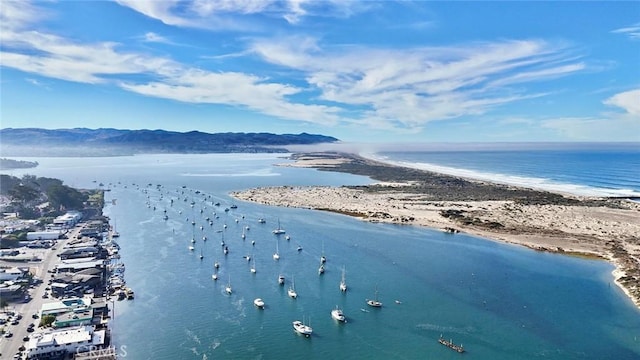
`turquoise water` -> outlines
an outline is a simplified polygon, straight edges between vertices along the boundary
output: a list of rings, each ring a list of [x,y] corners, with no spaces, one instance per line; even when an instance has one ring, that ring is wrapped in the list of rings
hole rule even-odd
[[[40,167],[21,172],[63,178],[68,185],[94,187],[100,182],[111,188],[105,213],[117,224],[127,283],[137,292],[135,301],[115,302],[114,339],[126,359],[275,359],[297,357],[316,359],[457,359],[460,355],[436,343],[440,334],[466,346],[465,359],[636,359],[640,357],[640,313],[612,282],[611,264],[539,252],[459,234],[453,235],[422,228],[367,223],[341,215],[299,209],[270,207],[232,200],[227,194],[231,190],[270,185],[335,185],[368,183],[367,178],[271,165],[286,161],[271,155],[166,155],[87,159],[38,159]],[[299,298],[293,301],[276,282],[279,273],[294,279]],[[310,322],[315,334],[308,340],[294,333],[290,322],[303,319]],[[340,325],[331,319],[330,311],[337,305],[344,309],[348,322]],[[377,286],[382,309],[366,308],[365,299],[373,297]],[[279,219],[291,240],[271,234]],[[317,271],[322,250],[328,259],[325,274],[319,277]],[[345,295],[338,290],[343,265],[349,289]],[[220,280],[212,281],[213,261],[221,261]],[[251,304],[256,296],[265,299],[267,309],[260,311]],[[251,275],[245,255],[253,255],[258,273]],[[220,244],[223,237],[231,252],[224,258]],[[203,219],[215,211],[218,217],[211,226]],[[229,296],[223,290],[229,278],[235,292]],[[277,240],[281,258],[277,263],[272,258]],[[192,236],[197,240],[194,253],[188,250]],[[243,226],[250,226],[245,241],[241,237]],[[239,207],[228,212],[221,211],[233,203]],[[259,225],[257,218],[264,217],[268,223]],[[166,208],[169,220],[162,220]],[[197,258],[202,248],[204,260]],[[219,200],[221,208],[211,204]]]

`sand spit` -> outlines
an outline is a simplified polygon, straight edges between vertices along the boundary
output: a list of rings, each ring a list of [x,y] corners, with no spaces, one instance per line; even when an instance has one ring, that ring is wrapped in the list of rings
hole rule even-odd
[[[382,182],[366,186],[320,187],[296,187],[288,186],[260,188],[231,193],[238,199],[276,206],[295,207],[331,211],[357,217],[367,221],[426,226],[453,233],[464,232],[499,241],[526,246],[536,250],[602,258],[615,263],[616,269],[613,273],[615,281],[640,308],[640,204],[625,199],[578,197],[476,181],[381,163],[349,154],[329,153],[293,155],[297,162],[288,166],[314,167],[321,170],[346,172],[368,176]]]

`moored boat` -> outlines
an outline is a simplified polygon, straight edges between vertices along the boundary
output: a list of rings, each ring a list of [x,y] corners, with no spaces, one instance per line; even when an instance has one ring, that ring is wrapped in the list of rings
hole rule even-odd
[[[295,289],[295,282],[293,278],[292,279],[292,283],[288,290],[288,296],[294,299],[298,298],[297,297],[297,293]]]
[[[300,334],[305,336],[306,337],[310,337],[313,331],[312,327],[308,325],[306,325],[302,322],[297,320],[292,322],[294,330]]]
[[[260,298],[256,298],[254,301],[254,305],[259,308],[262,309],[264,309],[265,304],[263,300]]]
[[[345,274],[345,269],[343,266],[342,272],[342,276],[341,281],[339,286],[340,290],[340,291],[345,292],[347,291],[346,279]]]
[[[376,287],[374,299],[367,299],[366,301],[369,306],[374,307],[382,307],[383,303],[378,300],[378,292],[377,287]]]
[[[335,309],[331,311],[331,314],[332,318],[338,321],[342,322],[346,322],[346,319],[342,310],[338,308],[337,304]]]

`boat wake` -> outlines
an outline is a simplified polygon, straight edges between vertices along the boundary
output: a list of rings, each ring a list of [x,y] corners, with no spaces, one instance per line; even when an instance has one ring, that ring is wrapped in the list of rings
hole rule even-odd
[[[418,328],[424,330],[430,331],[434,331],[439,333],[443,333],[468,334],[473,332],[473,328],[469,327],[463,328],[459,328],[426,323],[427,324],[419,324],[415,326]]]

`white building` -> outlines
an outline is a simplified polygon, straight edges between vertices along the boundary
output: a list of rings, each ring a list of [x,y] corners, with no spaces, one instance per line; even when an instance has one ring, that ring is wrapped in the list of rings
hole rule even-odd
[[[95,331],[92,326],[82,326],[73,328],[67,328],[60,330],[55,330],[44,333],[39,333],[32,335],[27,345],[27,359],[34,359],[46,356],[63,356],[66,354],[76,354],[102,348],[104,346],[106,334],[105,330]]]
[[[82,213],[77,211],[69,211],[63,215],[56,218],[53,222],[53,228],[60,228],[64,229],[72,227],[76,225],[82,218]]]
[[[57,230],[55,231],[46,231],[28,232],[27,235],[27,239],[28,241],[39,240],[55,240],[59,239],[62,234],[62,231]]]

